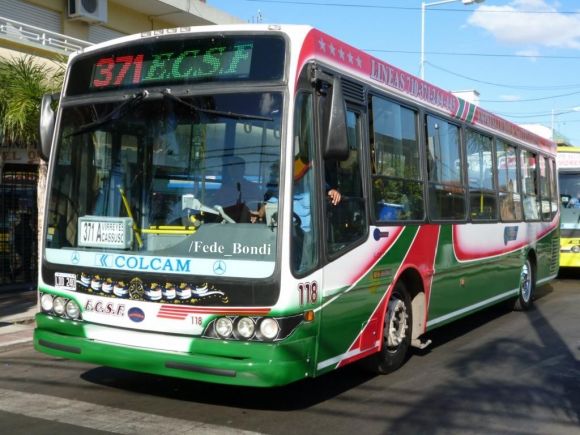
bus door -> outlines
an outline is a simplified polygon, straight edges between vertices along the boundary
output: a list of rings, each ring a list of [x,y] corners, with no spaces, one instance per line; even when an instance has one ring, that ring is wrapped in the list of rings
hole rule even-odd
[[[347,352],[353,351],[356,353],[374,345],[374,340],[367,342],[357,340],[379,299],[378,294],[364,284],[366,280],[358,281],[367,262],[363,257],[365,251],[363,241],[368,237],[368,218],[363,189],[361,150],[364,136],[362,127],[366,114],[358,108],[347,107],[346,120],[348,143],[348,157],[340,161],[329,159],[324,161],[323,176],[324,211],[323,216],[324,236],[323,240],[324,248],[328,262],[323,270],[323,306],[318,358],[318,369],[322,370],[345,358]],[[339,191],[341,198],[339,202],[333,202],[329,193],[334,189]]]

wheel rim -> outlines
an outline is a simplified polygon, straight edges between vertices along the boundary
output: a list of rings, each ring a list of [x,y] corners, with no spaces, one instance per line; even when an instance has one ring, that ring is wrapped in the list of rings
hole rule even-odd
[[[524,302],[528,302],[530,298],[531,294],[532,283],[531,268],[528,260],[522,267],[520,278],[520,293],[521,297]]]
[[[389,302],[388,307],[388,320],[385,326],[385,334],[387,347],[391,350],[396,350],[401,343],[405,340],[407,334],[408,324],[408,318],[407,309],[403,300],[399,299],[397,296],[393,296]]]

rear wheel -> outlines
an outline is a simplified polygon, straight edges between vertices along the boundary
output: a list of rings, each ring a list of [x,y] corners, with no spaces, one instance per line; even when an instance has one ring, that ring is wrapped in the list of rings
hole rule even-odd
[[[535,272],[530,258],[527,258],[521,269],[520,276],[519,293],[514,305],[514,309],[518,311],[525,311],[530,309],[533,305],[533,298],[535,290]]]
[[[410,347],[412,328],[412,314],[410,298],[405,286],[402,282],[398,281],[392,293],[386,310],[384,322],[383,341],[381,350],[376,354],[368,358],[367,364],[368,368],[374,372],[382,374],[389,373],[399,368],[405,361]]]

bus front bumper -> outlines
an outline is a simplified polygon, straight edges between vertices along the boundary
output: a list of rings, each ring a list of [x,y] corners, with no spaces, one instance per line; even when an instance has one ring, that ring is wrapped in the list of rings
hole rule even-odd
[[[164,338],[183,340],[189,349],[184,351],[144,347],[115,342],[115,337],[126,332],[117,328],[99,325],[86,325],[82,322],[65,320],[43,314],[37,314],[36,319],[37,326],[34,332],[34,346],[36,350],[50,355],[128,370],[200,381],[242,386],[269,387],[284,385],[313,375],[312,363],[315,340],[313,336],[297,337],[295,333],[284,341],[273,343],[226,341],[195,337],[178,337],[145,332],[131,331],[130,333],[140,343],[154,343]],[[90,338],[86,332],[88,328],[99,331],[99,337],[111,337],[106,341]]]

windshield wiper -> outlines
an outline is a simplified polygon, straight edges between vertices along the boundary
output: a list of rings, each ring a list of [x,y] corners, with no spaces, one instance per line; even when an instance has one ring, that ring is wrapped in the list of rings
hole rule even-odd
[[[82,125],[76,130],[69,134],[67,137],[79,135],[92,131],[114,120],[117,120],[122,118],[128,114],[142,102],[150,93],[146,90],[132,95],[125,101],[119,105],[110,112],[102,117],[90,123]]]
[[[163,96],[177,102],[190,108],[196,112],[211,114],[236,119],[254,120],[269,121],[274,121],[274,119],[270,117],[261,116],[257,115],[251,115],[243,114],[232,112],[201,108],[190,103],[184,99],[180,97],[173,95],[169,89],[167,89],[162,92]]]

